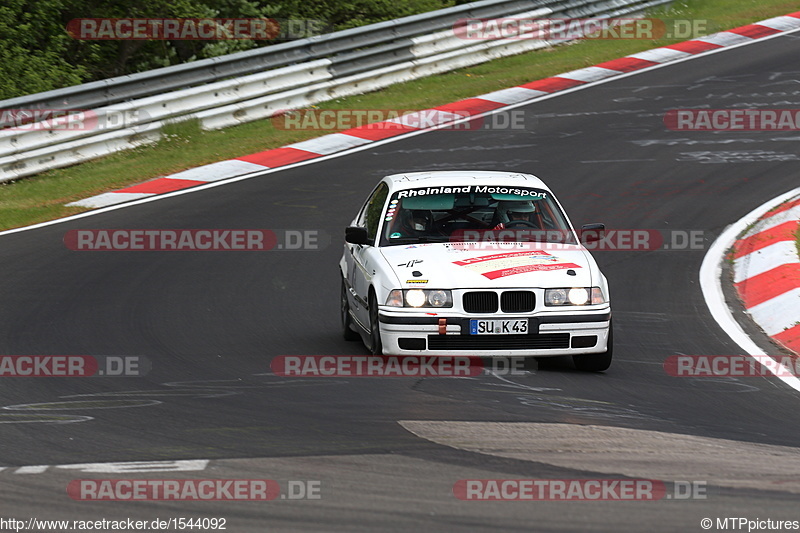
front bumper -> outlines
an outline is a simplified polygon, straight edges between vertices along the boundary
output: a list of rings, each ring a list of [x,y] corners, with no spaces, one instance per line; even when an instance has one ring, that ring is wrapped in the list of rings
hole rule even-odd
[[[488,357],[497,356],[528,356],[541,357],[601,353],[606,352],[610,328],[611,308],[607,305],[599,309],[564,312],[554,312],[508,316],[443,313],[398,312],[395,308],[385,307],[379,308],[380,328],[384,355],[443,355]],[[470,335],[470,319],[513,319],[527,318],[529,322],[529,333],[509,335]]]

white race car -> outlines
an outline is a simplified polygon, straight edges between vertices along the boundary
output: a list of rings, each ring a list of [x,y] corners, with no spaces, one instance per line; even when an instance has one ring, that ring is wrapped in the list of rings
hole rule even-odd
[[[374,355],[524,356],[537,357],[571,355],[578,370],[603,371],[611,365],[613,340],[608,282],[582,243],[552,192],[540,179],[530,174],[477,171],[442,171],[391,175],[380,180],[347,230],[341,262],[341,319],[345,339],[362,340]],[[601,238],[604,227],[601,223],[582,226],[583,243]]]

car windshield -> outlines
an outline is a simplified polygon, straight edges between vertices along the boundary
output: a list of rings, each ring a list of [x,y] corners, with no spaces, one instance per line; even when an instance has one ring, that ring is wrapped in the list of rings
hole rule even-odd
[[[402,190],[394,193],[388,201],[380,233],[380,246],[437,242],[503,241],[508,242],[541,242],[571,244],[577,243],[562,212],[548,191],[534,188],[472,185],[460,187],[426,187]]]

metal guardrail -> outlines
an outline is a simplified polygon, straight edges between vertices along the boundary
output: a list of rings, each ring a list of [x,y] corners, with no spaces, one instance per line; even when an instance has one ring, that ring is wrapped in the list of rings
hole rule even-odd
[[[522,40],[468,41],[454,35],[453,24],[463,18],[497,18],[502,16],[571,18],[632,16],[671,0],[485,0],[447,9],[214,58],[8,100],[0,101],[0,109],[93,109],[97,125],[94,129],[60,130],[0,130],[0,182],[58,168],[158,139],[161,128],[166,122],[197,118],[207,130],[272,116],[279,111],[307,106],[321,101],[373,90],[392,84],[550,45],[547,41]]]
[[[560,0],[484,0],[450,8],[337,32],[192,62],[26,96],[0,101],[0,108],[40,109],[49,108],[91,109],[174,90],[246,75],[301,62],[339,55],[334,63],[346,70],[348,63],[364,63],[364,58],[372,54],[382,56],[384,51],[368,49],[391,41],[401,46],[408,43],[401,40],[447,27],[459,18],[490,18],[528,10],[534,7],[558,4]]]

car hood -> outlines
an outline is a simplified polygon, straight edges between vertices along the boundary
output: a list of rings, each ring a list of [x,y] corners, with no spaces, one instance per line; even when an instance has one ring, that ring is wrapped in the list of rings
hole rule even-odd
[[[380,252],[396,275],[402,288],[423,287],[451,289],[466,288],[536,287],[540,288],[590,286],[597,285],[599,274],[596,264],[590,254],[582,246],[541,243],[510,243],[490,246],[480,243],[426,243],[413,245],[399,245],[380,248]]]

